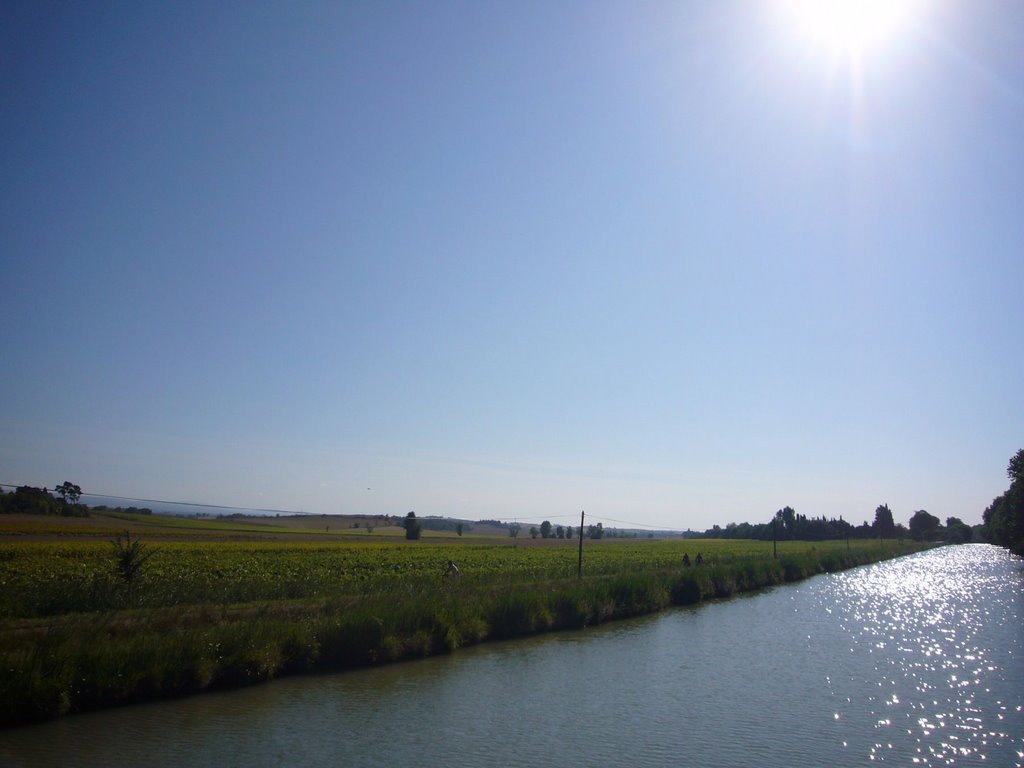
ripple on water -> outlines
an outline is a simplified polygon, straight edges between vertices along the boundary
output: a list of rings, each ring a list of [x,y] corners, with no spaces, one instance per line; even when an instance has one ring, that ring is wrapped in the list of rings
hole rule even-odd
[[[1007,552],[987,545],[943,548],[836,576],[816,598],[837,613],[850,639],[851,654],[870,662],[870,679],[828,679],[828,683],[850,712],[865,706],[878,737],[867,746],[868,760],[895,760],[929,765],[984,764],[1021,765],[1024,724],[1020,704],[1007,706],[1003,695],[1019,701],[1023,686],[1021,592],[1005,589]],[[984,691],[986,705],[978,704],[977,690]],[[904,738],[890,738],[898,729]]]

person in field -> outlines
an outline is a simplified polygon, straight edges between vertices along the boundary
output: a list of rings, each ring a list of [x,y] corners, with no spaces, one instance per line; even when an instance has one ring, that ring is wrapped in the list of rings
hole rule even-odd
[[[690,567],[691,565],[691,561],[689,557],[688,553],[684,553],[682,560],[684,566],[686,567]]]
[[[696,557],[696,565],[702,565],[704,561],[701,553],[698,553]]]
[[[448,560],[447,567],[445,573],[445,577],[459,577],[461,573],[457,565],[452,560]]]

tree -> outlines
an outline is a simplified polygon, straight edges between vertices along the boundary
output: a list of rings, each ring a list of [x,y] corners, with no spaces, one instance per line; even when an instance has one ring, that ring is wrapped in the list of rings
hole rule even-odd
[[[1008,476],[1012,482],[1018,482],[1024,480],[1024,449],[1020,449],[1009,461],[1007,472]]]
[[[941,524],[940,519],[924,510],[919,510],[914,513],[909,522],[909,529],[911,537],[918,541],[930,540],[936,538]]]
[[[601,539],[604,534],[603,524],[599,522],[597,524],[588,526],[587,531],[587,536],[592,539]]]
[[[416,518],[414,511],[410,511],[406,516],[403,523],[405,531],[405,538],[408,540],[419,540],[422,532],[422,525]]]
[[[551,538],[552,526],[550,521],[544,520],[540,527],[540,533],[542,538],[546,539]]]
[[[557,525],[555,529],[555,534],[556,538],[561,539],[565,539],[565,533],[564,529],[561,525]]]
[[[61,496],[62,500],[65,504],[77,504],[80,498],[82,492],[80,486],[65,480],[61,485],[55,486],[54,492]]]
[[[129,531],[125,530],[123,540],[120,534],[112,542],[117,573],[126,584],[128,591],[128,603],[131,607],[134,602],[133,590],[135,581],[142,571],[146,563],[157,551],[141,543],[138,539],[132,540]]]
[[[521,525],[517,523],[513,523],[508,527],[510,538],[516,539],[521,529]]]
[[[463,534],[463,529],[464,527],[462,523],[460,523],[456,525],[456,529],[457,535],[461,537]]]
[[[947,540],[953,543],[965,543],[970,542],[973,536],[972,528],[956,517],[948,517],[946,521],[946,532]]]
[[[43,488],[39,488],[28,486],[20,486],[12,493],[2,496],[2,512],[9,514],[21,514],[54,515],[61,513],[61,504]]]
[[[780,517],[783,527],[788,538],[794,538],[796,531],[796,514],[794,508],[787,506],[778,512]]]
[[[891,538],[895,530],[895,525],[892,513],[887,504],[876,507],[875,518],[873,528],[875,533],[881,539],[887,537]]]
[[[539,532],[536,526],[531,526],[529,530],[529,534],[532,539],[537,539]]]
[[[1005,493],[996,498],[983,514],[986,536],[993,543],[1007,547],[1018,554],[1024,555],[1024,449],[1017,452],[1009,461],[1007,472],[1012,484]]]

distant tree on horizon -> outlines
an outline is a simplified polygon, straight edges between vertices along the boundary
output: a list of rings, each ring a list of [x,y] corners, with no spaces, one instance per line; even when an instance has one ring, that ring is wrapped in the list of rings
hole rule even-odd
[[[422,525],[416,518],[414,511],[410,511],[406,516],[403,522],[405,533],[406,540],[420,540],[422,531]]]
[[[80,486],[67,481],[65,481],[54,488],[54,492],[60,496],[65,504],[77,504],[82,493]]]
[[[948,517],[946,520],[946,539],[952,543],[966,543],[971,541],[973,537],[973,529],[957,517]]]
[[[940,519],[924,510],[919,510],[914,513],[909,522],[909,531],[912,538],[918,541],[930,540],[936,538],[941,524]]]
[[[794,538],[796,531],[796,520],[797,518],[795,510],[788,505],[781,510],[780,511],[780,516],[785,532],[789,538]]]
[[[875,533],[880,539],[888,537],[892,538],[896,528],[892,513],[887,504],[883,504],[876,508],[873,528]]]

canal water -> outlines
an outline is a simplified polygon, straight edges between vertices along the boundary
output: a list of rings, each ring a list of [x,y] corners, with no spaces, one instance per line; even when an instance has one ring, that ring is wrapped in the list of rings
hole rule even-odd
[[[0,733],[0,766],[191,766],[447,766],[745,766],[770,767],[894,765],[1024,766],[1024,562],[988,544],[948,547],[742,597],[592,629],[466,649],[448,656],[354,672],[286,679],[260,687],[90,714]]]

